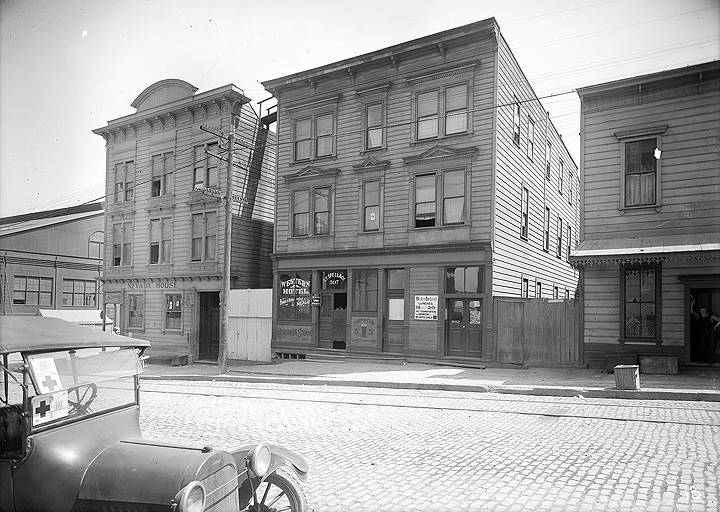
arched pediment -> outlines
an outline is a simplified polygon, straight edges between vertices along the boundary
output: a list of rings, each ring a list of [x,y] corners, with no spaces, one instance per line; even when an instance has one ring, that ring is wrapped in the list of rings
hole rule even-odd
[[[172,102],[177,100],[191,98],[198,89],[198,88],[187,82],[179,79],[167,79],[156,82],[148,87],[130,104],[139,111],[148,109]]]

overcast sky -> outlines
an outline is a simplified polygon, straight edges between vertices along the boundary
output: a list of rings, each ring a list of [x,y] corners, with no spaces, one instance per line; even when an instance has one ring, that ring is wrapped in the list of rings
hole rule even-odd
[[[720,2],[716,0],[445,0],[439,3],[420,0],[312,1],[279,0],[269,2],[173,0],[62,0],[0,0],[0,217],[86,202],[104,195],[105,141],[90,131],[135,110],[129,105],[149,85],[165,78],[182,78],[204,91],[231,83],[241,88],[255,103],[269,96],[259,82],[347,58],[494,16],[518,61],[539,96],[572,91],[577,87],[720,59]],[[574,93],[543,101],[575,160],[579,163],[579,100]]]

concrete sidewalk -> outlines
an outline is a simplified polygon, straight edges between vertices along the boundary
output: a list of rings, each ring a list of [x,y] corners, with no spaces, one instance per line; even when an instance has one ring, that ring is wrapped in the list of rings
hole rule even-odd
[[[201,363],[183,366],[149,364],[141,377],[146,380],[177,380],[253,382],[304,385],[324,385],[438,390],[555,396],[581,396],[589,398],[622,398],[626,399],[707,401],[720,402],[720,368],[707,366],[681,370],[678,375],[640,375],[640,390],[619,390],[615,388],[615,376],[598,370],[570,368],[532,368],[528,369],[502,368],[466,368],[413,363],[379,363],[348,359],[344,361],[284,360],[269,364],[231,361],[227,373],[219,375],[216,365]]]

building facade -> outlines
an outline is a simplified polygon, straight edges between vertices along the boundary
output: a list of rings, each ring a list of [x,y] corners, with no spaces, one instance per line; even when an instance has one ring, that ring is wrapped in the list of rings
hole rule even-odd
[[[98,284],[103,270],[102,264],[104,236],[104,212],[102,202],[86,205],[13,216],[0,219],[0,275],[2,314],[36,315],[40,309],[75,310],[79,309],[100,310],[102,302],[102,291]]]
[[[155,83],[142,92],[132,104],[137,112],[111,121],[93,132],[105,138],[107,153],[107,208],[105,222],[105,301],[118,309],[117,325],[121,333],[150,340],[152,344],[149,355],[158,360],[186,354],[192,360],[216,360],[218,356],[221,294],[225,253],[225,205],[229,133],[235,136],[231,200],[232,215],[231,288],[270,288],[272,283],[272,222],[274,206],[274,145],[266,142],[273,137],[255,115],[242,91],[232,84],[201,93],[188,82],[171,79]]]
[[[680,363],[704,362],[710,358],[697,315],[702,305],[720,317],[720,77],[720,63],[716,61],[587,87],[578,90],[582,104],[581,121],[581,165],[583,202],[581,243],[570,259],[583,269],[584,323],[584,350],[586,362],[592,366],[604,366],[606,359],[623,353],[631,363],[642,355],[661,355],[677,357]],[[720,360],[718,353],[712,355],[715,361]]]
[[[566,261],[579,228],[578,173],[573,161],[492,18],[299,73],[263,82],[264,87],[277,98],[278,162],[273,326],[273,349],[280,353],[305,353],[334,350],[417,358],[495,360],[494,301],[499,297],[561,299],[574,297],[578,274]]]

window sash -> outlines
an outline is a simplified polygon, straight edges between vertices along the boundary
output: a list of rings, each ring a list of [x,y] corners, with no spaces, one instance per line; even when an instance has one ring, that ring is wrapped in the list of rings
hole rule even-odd
[[[353,311],[373,312],[377,312],[378,282],[378,271],[375,269],[369,269],[367,270],[357,270],[353,271]]]
[[[211,156],[211,154],[218,154],[218,150],[219,148],[218,143],[209,143],[206,148],[207,156],[207,160],[205,174],[205,187],[219,187],[219,161],[215,156]]]
[[[445,125],[445,134],[452,134],[466,132],[468,123],[468,88],[467,84],[448,87],[445,91]]]
[[[217,216],[216,212],[205,212],[191,215],[191,261],[215,261],[216,257]],[[164,239],[163,244],[168,246],[168,262],[170,261],[171,251],[170,246],[171,238],[172,224],[169,224],[167,239]]]
[[[278,320],[287,321],[311,321],[311,303],[310,299],[311,283],[311,272],[290,272],[280,275],[280,289],[278,295]]]
[[[128,298],[129,303],[128,306],[128,328],[143,328],[144,324],[144,297],[141,295],[129,295]]]
[[[546,179],[550,180],[551,174],[551,165],[552,147],[551,143],[548,142],[546,145],[546,153],[545,157],[546,165]]]
[[[544,250],[549,252],[550,242],[550,221],[551,217],[550,212],[550,208],[545,207],[544,230]]]
[[[165,329],[170,330],[182,330],[182,296],[179,294],[170,294],[165,296]]]
[[[659,313],[657,295],[658,290],[657,273],[657,267],[623,267],[623,292],[624,296],[623,307],[622,331],[625,339],[656,339],[659,331],[659,324],[658,319]]]
[[[513,112],[513,141],[519,145],[520,141],[520,121],[521,109],[520,104],[517,97],[513,96],[513,106],[512,104]]]
[[[534,126],[535,128],[534,121],[528,117],[528,132],[527,137],[528,135],[527,150],[527,156],[532,160],[534,156]]]
[[[556,255],[558,258],[562,256],[563,230],[563,222],[562,218],[558,217],[557,222],[557,240]]]
[[[521,216],[520,237],[527,239],[528,237],[529,215],[529,190],[524,186],[521,191]]]
[[[445,171],[442,176],[443,180],[443,225],[454,224],[462,224],[465,219],[464,215],[465,209],[465,170]]]
[[[363,231],[379,231],[379,214],[380,192],[380,185],[379,181],[369,181],[363,183]]]
[[[438,91],[430,91],[417,94],[417,139],[424,139],[437,137],[439,132],[438,127],[439,116],[438,115],[439,108],[438,101]]]
[[[436,225],[436,174],[428,175],[416,176],[415,181],[415,227],[431,227]]]
[[[382,117],[383,111],[383,103],[374,103],[366,106],[366,149],[370,149],[382,147],[383,143],[383,121]]]
[[[52,306],[52,297],[53,279],[40,277],[26,276],[14,276],[13,285],[13,304],[20,305]]]

